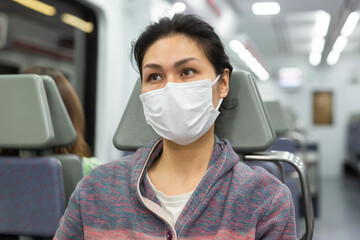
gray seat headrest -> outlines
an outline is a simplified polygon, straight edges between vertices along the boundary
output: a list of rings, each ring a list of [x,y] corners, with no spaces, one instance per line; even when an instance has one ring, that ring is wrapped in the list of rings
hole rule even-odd
[[[50,77],[31,74],[21,74],[16,75],[0,75],[0,148],[19,149],[47,149],[56,146],[65,146],[74,143],[76,139],[76,133],[61,98],[55,83]]]
[[[77,137],[76,132],[67,111],[57,87],[54,81],[51,77],[47,76],[40,76],[42,77],[45,88],[49,106],[52,121],[53,129],[54,127],[55,138],[53,143],[53,147],[67,146],[71,145],[75,142]]]
[[[237,71],[232,73],[230,84],[230,90],[228,95],[224,100],[220,108],[220,114],[215,123],[215,134],[219,137],[227,138],[231,143],[235,151],[243,153],[266,150],[275,140],[275,133],[271,125],[259,93],[254,80],[250,73],[242,71]],[[139,78],[136,83],[122,118],[114,136],[113,141],[116,148],[127,151],[133,151],[147,144],[158,136],[146,122],[143,111],[142,104],[139,98],[141,90],[141,83]]]
[[[284,112],[283,108],[278,100],[270,100],[268,101],[264,101],[264,104],[269,115],[270,120],[273,127],[277,135],[282,135],[289,131],[289,129]]]

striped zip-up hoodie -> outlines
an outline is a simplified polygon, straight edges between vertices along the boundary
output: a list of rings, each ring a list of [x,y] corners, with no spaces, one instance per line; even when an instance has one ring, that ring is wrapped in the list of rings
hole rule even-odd
[[[120,160],[99,166],[80,182],[71,197],[70,202],[54,238],[60,240],[72,239],[76,240],[83,239],[295,239],[296,233],[295,228],[294,209],[289,189],[266,171],[259,167],[249,167],[242,162],[232,148],[228,141],[216,137],[214,149],[208,169],[181,213],[174,227],[167,221],[159,202],[145,175],[151,163],[158,158],[162,150],[162,141],[158,140],[138,150],[135,154],[127,156]]]

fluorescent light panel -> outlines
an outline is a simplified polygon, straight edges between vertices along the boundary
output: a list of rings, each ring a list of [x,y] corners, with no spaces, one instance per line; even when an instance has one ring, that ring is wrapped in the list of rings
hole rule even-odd
[[[236,40],[231,40],[230,42],[230,46],[234,52],[239,53],[244,49],[245,49],[245,47],[240,41]]]
[[[358,12],[354,12],[350,13],[341,31],[341,35],[346,36],[346,37],[350,36],[357,24],[360,17]]]
[[[312,66],[316,66],[320,64],[322,56],[322,54],[325,44],[325,36],[327,35],[330,22],[331,18],[330,14],[322,10],[318,11],[314,28],[314,34],[312,42],[311,51],[309,55],[309,62]]]
[[[87,33],[89,33],[93,31],[93,25],[91,22],[87,22],[80,18],[68,13],[63,13],[65,14],[62,14],[61,18],[63,22],[69,25],[77,28]]]
[[[329,53],[329,54],[327,58],[327,62],[329,65],[333,65],[336,64],[336,63],[338,60],[340,56],[340,53],[333,50]]]
[[[345,37],[341,35],[341,36],[338,37],[335,42],[332,49],[339,53],[341,53],[345,47],[348,41],[349,40]]]
[[[332,50],[329,54],[327,58],[327,62],[329,65],[333,65],[337,63],[338,60],[348,41],[348,37],[351,35],[357,24],[359,20],[360,16],[360,14],[356,11],[351,13],[350,13],[344,24],[344,25],[341,30],[341,34],[336,40],[332,48]]]
[[[325,37],[327,34],[330,21],[331,17],[330,14],[324,11],[319,11],[317,14],[315,26],[314,31],[315,36],[320,37]]]
[[[43,14],[49,16],[53,16],[56,14],[56,10],[53,6],[49,5],[37,0],[12,0],[26,7]]]
[[[238,56],[250,69],[260,80],[264,81],[268,80],[270,76],[269,74],[265,69],[251,53],[239,40],[231,40],[229,44],[233,51],[238,54]]]
[[[313,37],[312,44],[312,50],[313,52],[317,52],[321,53],[323,51],[325,43],[325,39],[321,37],[315,37],[314,39]]]
[[[320,64],[322,56],[322,53],[320,52],[311,52],[309,56],[309,62],[312,66],[316,66]]]
[[[261,2],[257,3],[254,3],[252,6],[253,13],[256,15],[275,15],[279,13],[280,11],[280,5],[276,2]]]

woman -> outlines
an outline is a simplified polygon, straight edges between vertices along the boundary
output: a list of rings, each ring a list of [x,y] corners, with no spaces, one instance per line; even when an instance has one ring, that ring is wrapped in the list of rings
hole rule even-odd
[[[214,122],[219,113],[218,109],[229,90],[229,80],[232,68],[219,38],[211,26],[194,16],[177,14],[172,19],[164,18],[148,27],[141,35],[134,45],[134,56],[138,66],[142,81],[141,99],[146,120],[162,138],[155,140],[132,155],[126,157],[120,161],[101,166],[95,170],[79,184],[72,197],[71,201],[54,239],[175,239],[179,238],[190,239],[208,238],[213,239],[295,239],[294,209],[288,188],[261,168],[250,168],[241,162],[227,140],[217,138],[214,134]]]
[[[68,80],[63,74],[54,68],[48,67],[33,66],[27,69],[22,72],[24,74],[30,74],[47,75],[54,79],[60,94],[74,127],[77,134],[77,140],[73,145],[64,147],[58,147],[53,149],[53,152],[59,154],[76,154],[82,158],[83,174],[86,177],[92,169],[101,163],[97,159],[91,156],[91,152],[90,148],[84,138],[85,128],[85,119],[83,109],[80,101],[78,96]]]

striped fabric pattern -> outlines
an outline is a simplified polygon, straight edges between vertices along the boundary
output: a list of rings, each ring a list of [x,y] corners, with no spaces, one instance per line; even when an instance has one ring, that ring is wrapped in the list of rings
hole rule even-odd
[[[169,239],[296,239],[294,210],[289,189],[274,177],[261,168],[257,167],[250,168],[242,162],[227,140],[216,138],[214,149],[207,172],[192,195],[178,219],[174,228],[166,221],[161,209],[159,202],[145,175],[150,164],[162,153],[162,140],[154,141],[147,146],[138,150],[135,154],[127,156],[120,160],[99,166],[80,182],[73,194],[69,205],[61,221],[60,226],[54,239]]]

